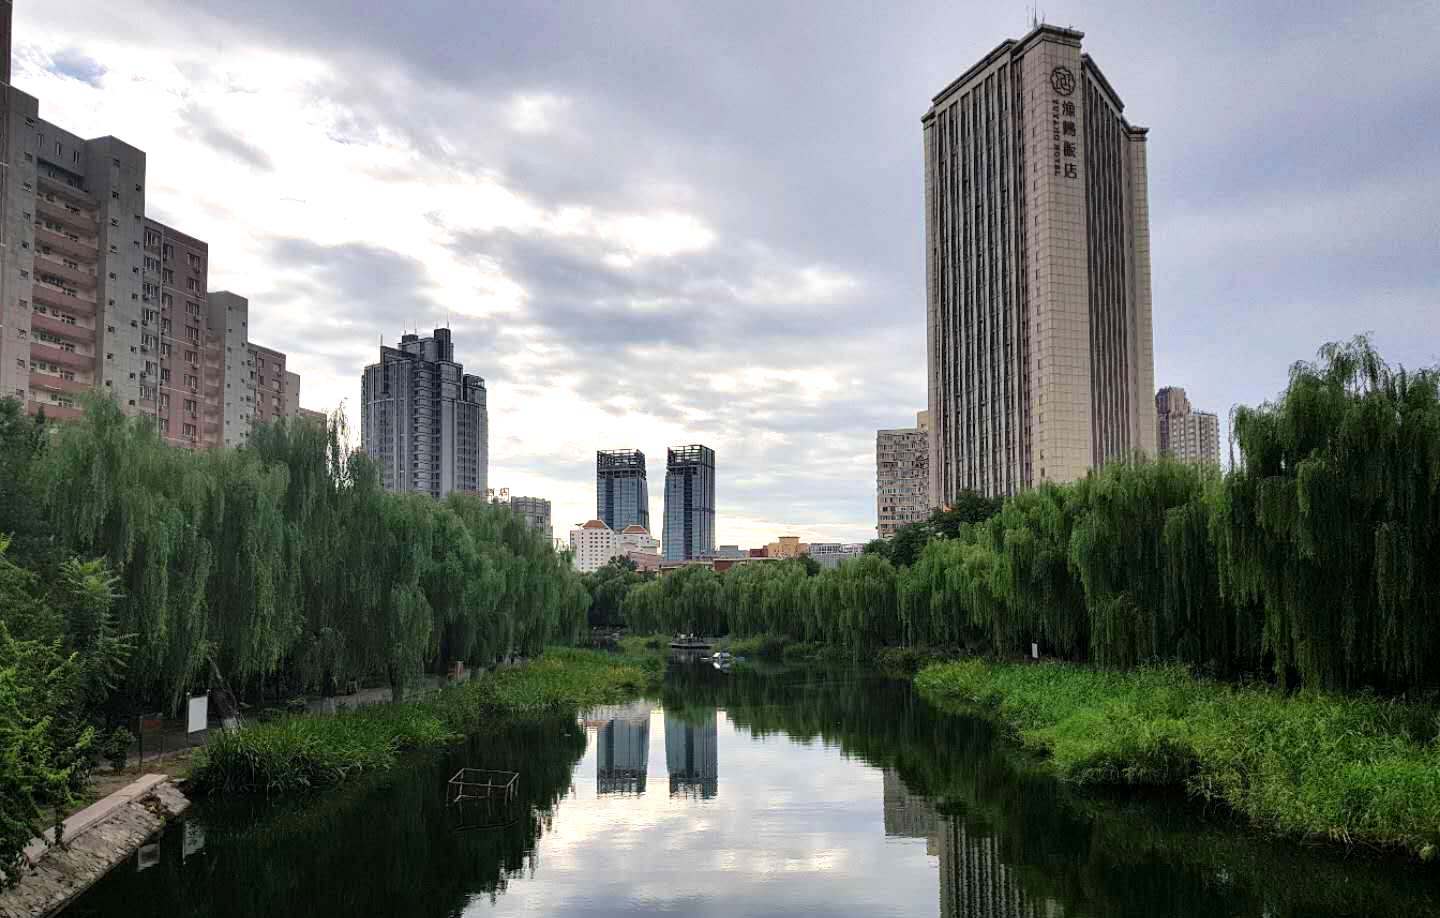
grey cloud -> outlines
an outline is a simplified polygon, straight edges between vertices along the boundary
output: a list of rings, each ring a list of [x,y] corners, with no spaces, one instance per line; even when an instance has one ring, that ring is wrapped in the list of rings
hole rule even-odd
[[[183,110],[182,117],[196,139],[210,147],[262,171],[272,171],[274,166],[269,154],[261,148],[252,144],[224,123],[216,113],[191,104]]]
[[[50,69],[54,72],[98,88],[107,70],[104,66],[77,49],[72,48],[63,50],[52,55]]]
[[[769,431],[802,443],[830,430],[863,453],[877,426],[903,425],[926,396],[906,370],[924,362],[923,192],[919,119],[931,95],[1000,42],[1027,29],[1019,10],[948,4],[881,6],[859,0],[712,3],[650,0],[575,5],[345,2],[158,0],[157,29],[227,34],[234,42],[321,56],[336,76],[315,89],[347,111],[335,133],[358,140],[398,132],[424,157],[470,175],[492,175],[539,206],[693,213],[718,233],[713,250],[613,269],[592,240],[486,234],[456,240],[464,256],[492,259],[527,291],[528,306],[509,331],[457,322],[469,363],[502,386],[538,386],[560,365],[597,404],[621,394],[641,398],[668,419],[709,411],[723,435],[741,441]],[[1322,0],[1300,7],[1231,1],[1181,7],[1076,1],[1065,13],[1137,122],[1148,126],[1157,384],[1186,385],[1195,404],[1218,411],[1273,396],[1292,360],[1309,357],[1321,341],[1369,328],[1392,360],[1432,363],[1440,333],[1434,228],[1440,185],[1429,180],[1440,144],[1440,72],[1432,66],[1440,4],[1404,0],[1367,4]],[[307,301],[335,306],[350,328],[391,333],[437,305],[414,302],[419,276],[389,260],[303,251],[325,265],[307,273]],[[808,264],[830,265],[866,278],[859,296],[841,304],[764,304],[736,296],[761,274]],[[836,372],[855,384],[818,407],[769,392],[716,393],[702,377],[750,365]],[[551,92],[572,100],[554,134],[516,136],[504,124],[504,107],[516,93]],[[556,364],[519,372],[506,359],[533,334],[562,349]],[[872,480],[855,478],[847,508],[868,525]],[[1371,219],[1358,221],[1345,206],[1353,198]],[[735,495],[748,507],[762,507],[758,492]],[[747,244],[778,254],[767,264]],[[811,493],[795,480],[793,500]]]

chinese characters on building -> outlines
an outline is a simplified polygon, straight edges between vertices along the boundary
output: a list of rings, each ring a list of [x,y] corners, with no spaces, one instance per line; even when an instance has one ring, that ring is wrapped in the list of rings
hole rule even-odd
[[[1075,115],[1075,105],[1074,101],[1053,98],[1051,108],[1054,176],[1072,179],[1077,178],[1077,141],[1064,138],[1075,138],[1077,134]]]

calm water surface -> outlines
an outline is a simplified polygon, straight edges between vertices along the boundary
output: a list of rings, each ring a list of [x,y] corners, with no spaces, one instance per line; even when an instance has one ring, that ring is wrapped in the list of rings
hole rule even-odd
[[[349,916],[688,915],[965,916],[1291,916],[1440,914],[1438,872],[1268,840],[1177,801],[1127,802],[1077,794],[1046,777],[978,720],[938,714],[902,684],[840,674],[758,674],[685,666],[671,670],[662,695],[652,701],[589,713],[584,722],[554,721],[486,737],[311,800],[198,806],[147,849],[113,872],[67,911],[67,916]],[[446,806],[445,781],[460,766],[519,771],[519,798],[511,805]]]

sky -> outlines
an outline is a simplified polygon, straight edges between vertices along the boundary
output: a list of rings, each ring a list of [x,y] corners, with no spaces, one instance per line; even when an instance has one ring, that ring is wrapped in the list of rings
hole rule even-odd
[[[556,535],[595,515],[595,450],[639,447],[648,457],[653,530],[660,535],[665,447],[700,442],[717,451],[717,542],[754,547],[785,533],[821,541],[864,541],[874,535],[875,429],[910,426],[925,400],[922,117],[932,96],[997,44],[1029,31],[1025,4],[819,2],[461,2],[138,0],[18,1],[14,16],[14,85],[40,99],[42,117],[84,136],[114,135],[146,151],[148,214],[210,244],[210,287],[249,296],[251,340],[287,352],[306,408],[344,408],[357,427],[361,369],[405,331],[451,327],[458,361],[488,381],[491,486],[552,499]],[[1311,358],[1323,343],[1367,332],[1392,364],[1440,364],[1440,3],[1230,0],[1198,4],[1046,3],[1045,20],[1085,31],[1084,46],[1125,101],[1130,123],[1148,126],[1156,384],[1185,386],[1195,407],[1219,413],[1275,397],[1294,361]]]

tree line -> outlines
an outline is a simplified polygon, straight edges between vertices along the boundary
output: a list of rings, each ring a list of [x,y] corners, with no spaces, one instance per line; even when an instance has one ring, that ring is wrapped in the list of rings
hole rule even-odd
[[[103,736],[139,711],[176,710],[186,694],[211,689],[264,704],[356,680],[382,677],[398,690],[424,669],[437,671],[456,661],[480,667],[512,655],[533,656],[548,644],[576,638],[590,598],[566,559],[515,513],[470,494],[444,500],[385,491],[377,464],[347,447],[343,416],[327,424],[285,421],[257,428],[245,448],[192,452],[168,447],[147,423],[126,417],[112,400],[94,398],[79,423],[53,426],[26,416],[14,400],[0,400],[0,784],[4,785],[0,830],[28,842],[36,808],[79,788]]]
[[[1364,338],[1324,347],[1315,361],[1294,364],[1286,390],[1274,401],[1234,411],[1231,471],[1145,459],[1113,464],[1073,484],[1046,484],[992,505],[973,495],[838,569],[807,577],[792,564],[748,564],[718,575],[704,567],[685,568],[658,580],[628,585],[618,606],[634,630],[780,636],[835,645],[862,657],[886,646],[960,646],[1001,655],[1028,654],[1033,643],[1047,654],[1118,667],[1156,659],[1185,661],[1226,677],[1252,673],[1289,685],[1400,690],[1435,684],[1440,664],[1440,446],[1440,373],[1390,368]]]

